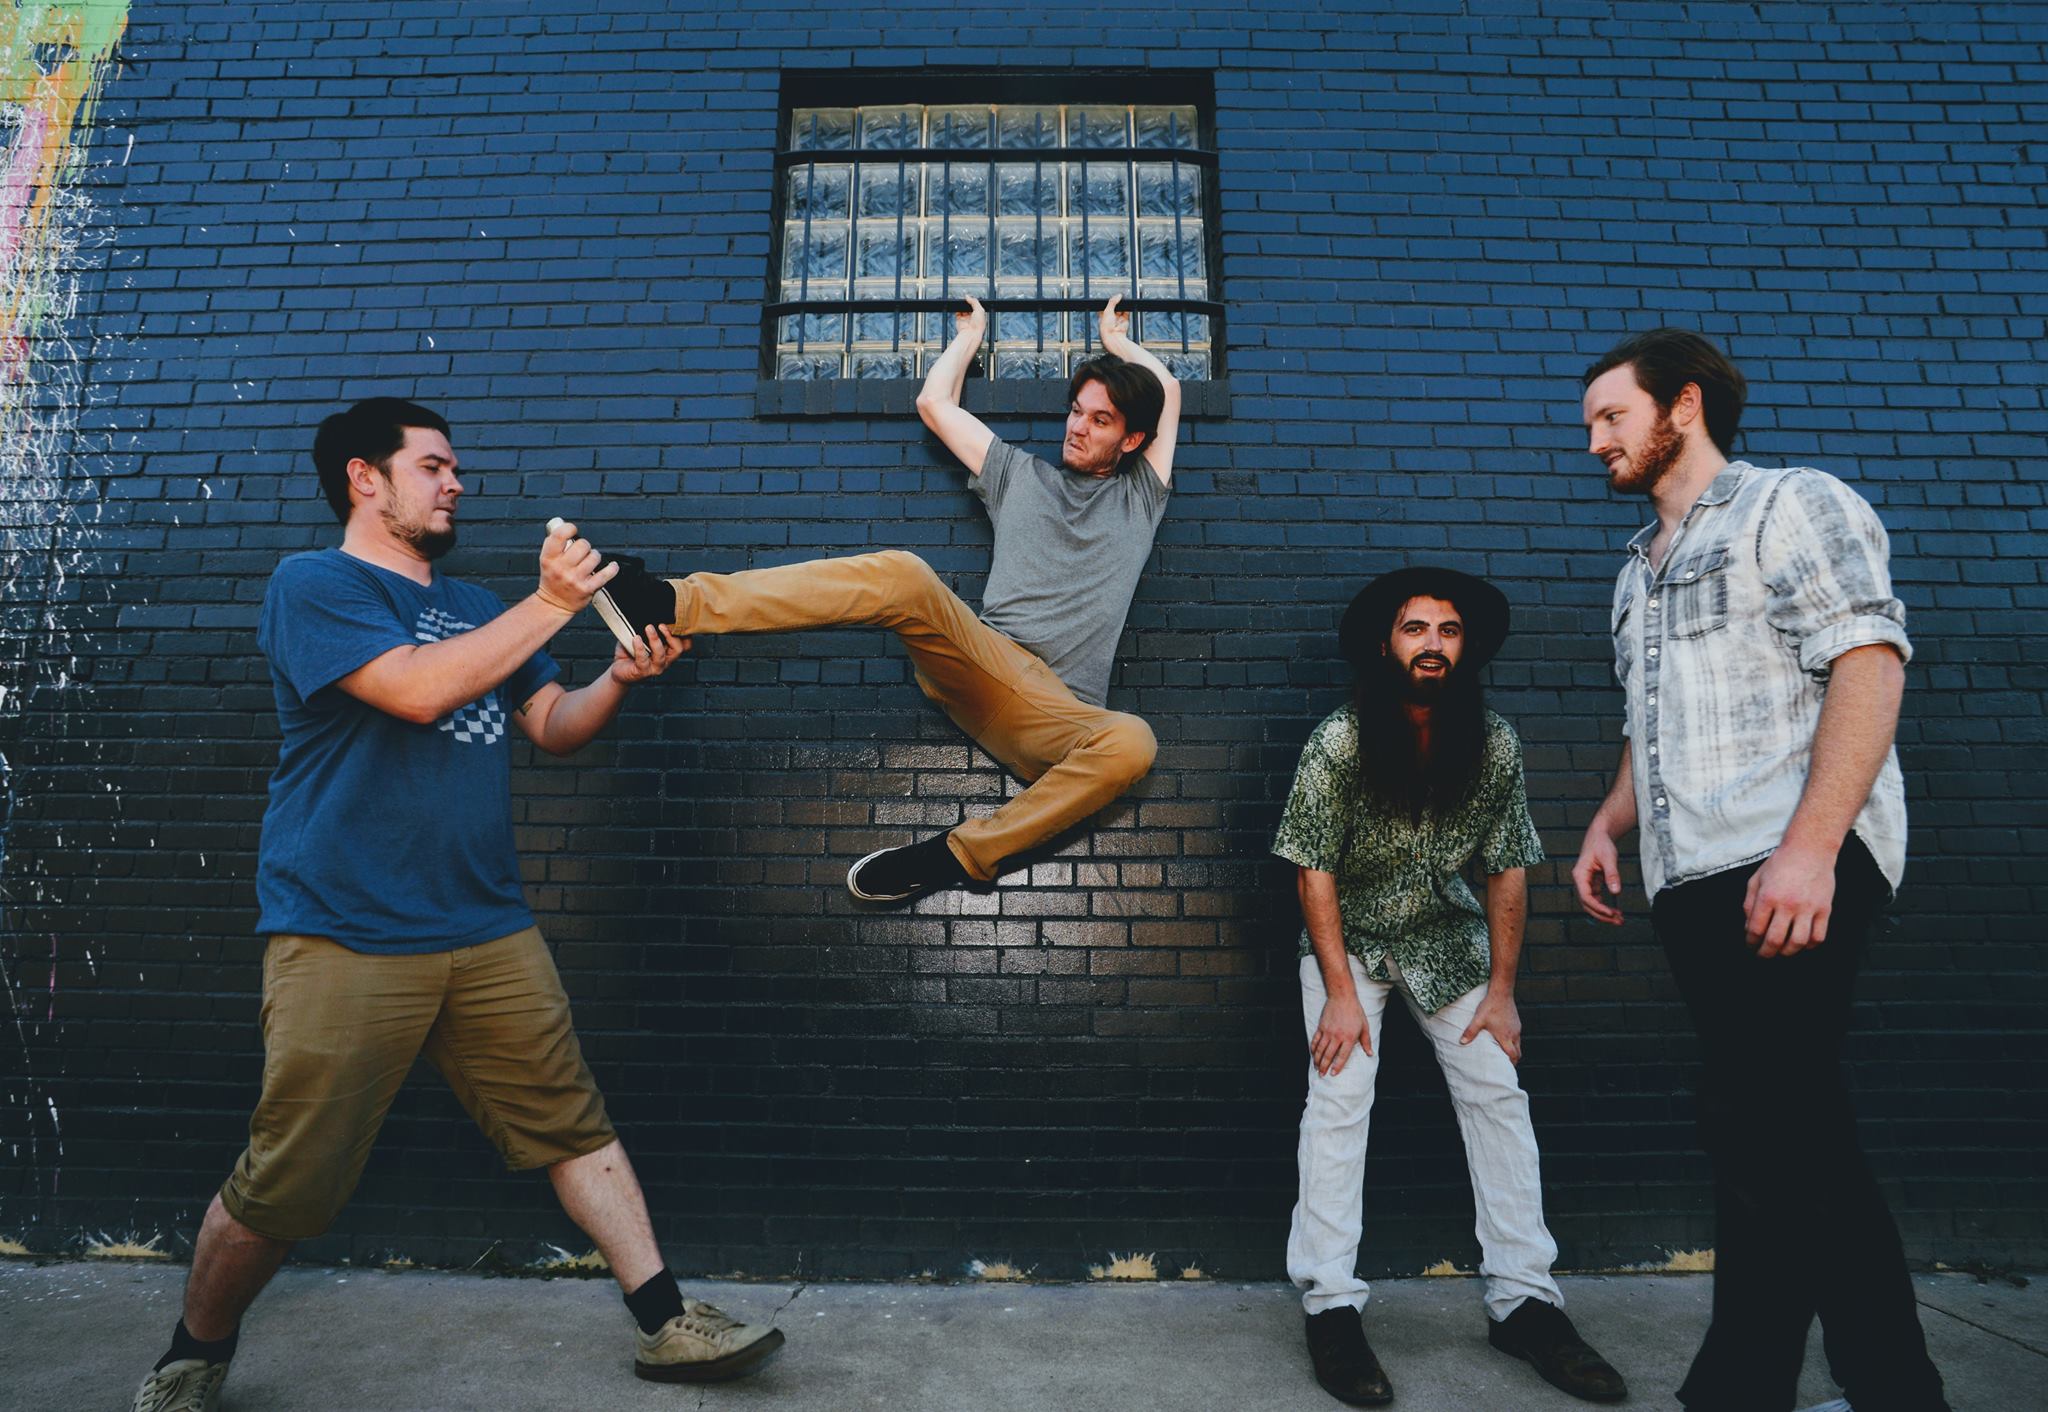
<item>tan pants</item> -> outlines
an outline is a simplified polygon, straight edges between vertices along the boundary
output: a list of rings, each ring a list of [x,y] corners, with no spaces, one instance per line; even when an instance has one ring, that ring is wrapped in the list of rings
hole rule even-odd
[[[265,952],[261,1019],[266,1050],[262,1095],[251,1119],[249,1144],[219,1194],[229,1215],[273,1240],[301,1240],[322,1233],[353,1192],[390,1104],[422,1052],[443,1075],[461,1103],[514,1170],[544,1167],[601,1149],[616,1139],[571,1024],[569,1003],[541,933],[532,927],[493,941],[449,951],[411,955],[365,955],[318,936],[273,935]]]
[[[868,625],[892,628],[908,649],[919,685],[970,736],[1029,787],[990,817],[971,819],[951,831],[948,846],[969,874],[980,881],[992,881],[1004,860],[1044,842],[1118,798],[1147,773],[1157,750],[1152,730],[1140,717],[1086,705],[1038,657],[978,619],[920,558],[907,552],[887,551],[724,575],[703,573],[672,581],[677,593],[676,629],[683,635],[772,633],[827,626]]]

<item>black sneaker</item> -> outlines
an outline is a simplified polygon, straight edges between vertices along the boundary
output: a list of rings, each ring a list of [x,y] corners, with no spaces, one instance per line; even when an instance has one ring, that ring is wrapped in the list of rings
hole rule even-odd
[[[622,646],[631,651],[646,651],[645,629],[650,626],[672,627],[675,617],[676,597],[673,585],[666,580],[647,574],[642,557],[620,554],[610,558],[618,567],[618,573],[596,593],[593,602],[600,616]]]
[[[1627,1387],[1621,1375],[1582,1339],[1563,1310],[1536,1298],[1527,1298],[1504,1321],[1489,1321],[1489,1342],[1495,1348],[1528,1361],[1547,1382],[1576,1397],[1592,1402],[1617,1402],[1627,1397]]]
[[[1340,1307],[1305,1316],[1306,1339],[1318,1383],[1332,1396],[1351,1406],[1383,1406],[1392,1402],[1394,1390],[1364,1334],[1359,1310],[1348,1307]]]
[[[947,844],[948,834],[940,834],[916,844],[874,851],[854,864],[847,874],[846,887],[855,900],[870,903],[893,903],[909,900],[923,893],[968,882],[968,875]]]

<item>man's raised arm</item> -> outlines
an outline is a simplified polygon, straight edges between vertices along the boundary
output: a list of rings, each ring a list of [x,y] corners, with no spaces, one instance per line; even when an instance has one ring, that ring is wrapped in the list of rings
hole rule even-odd
[[[921,419],[972,474],[979,475],[994,435],[987,426],[959,405],[967,369],[987,330],[987,314],[977,299],[968,296],[969,311],[956,315],[957,333],[942,355],[933,364],[915,404]]]
[[[1129,315],[1118,310],[1121,295],[1111,297],[1099,316],[1100,337],[1105,351],[1123,361],[1146,367],[1159,381],[1163,391],[1163,402],[1156,434],[1143,450],[1143,456],[1162,484],[1170,484],[1182,398],[1178,381],[1157,358],[1128,336]]]

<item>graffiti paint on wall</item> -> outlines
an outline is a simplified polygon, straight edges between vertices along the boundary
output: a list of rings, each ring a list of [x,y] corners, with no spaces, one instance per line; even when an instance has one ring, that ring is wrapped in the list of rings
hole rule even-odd
[[[94,238],[89,195],[82,181],[98,102],[127,24],[129,0],[0,0],[0,979],[9,1007],[0,1034],[0,1166],[21,1173],[32,1190],[0,1190],[0,1196],[55,1195],[62,1154],[61,1113],[34,1064],[36,1028],[56,1020],[57,956],[11,926],[6,911],[28,883],[6,849],[20,780],[6,753],[19,737],[13,727],[37,689],[68,687],[70,658],[58,606],[88,547],[92,481],[77,471],[79,415],[87,376],[77,323],[82,246]]]
[[[76,0],[72,3],[28,3],[0,4],[0,132],[6,136],[6,153],[0,173],[0,433],[0,453],[10,460],[48,455],[52,448],[35,434],[41,408],[34,394],[40,374],[65,357],[66,326],[76,310],[76,272],[72,260],[86,203],[76,184],[84,165],[84,141],[127,17],[128,0]]]

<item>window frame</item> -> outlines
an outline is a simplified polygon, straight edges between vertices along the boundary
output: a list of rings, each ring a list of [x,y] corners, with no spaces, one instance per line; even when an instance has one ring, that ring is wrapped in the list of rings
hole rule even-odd
[[[1209,378],[1182,381],[1184,416],[1227,414],[1226,307],[1222,294],[1222,259],[1213,77],[1205,71],[1083,69],[926,70],[922,69],[826,70],[785,69],[780,78],[764,293],[781,294],[789,170],[808,164],[924,164],[973,162],[994,169],[1023,162],[1104,162],[1126,167],[1148,160],[1185,162],[1205,172],[1201,212],[1206,299],[1125,298],[1121,310],[1197,313],[1209,318]],[[1197,116],[1194,148],[1155,149],[1134,147],[1007,149],[997,148],[791,149],[793,116],[798,109],[872,107],[891,100],[924,105],[1089,103],[1192,106]],[[784,379],[777,376],[780,319],[789,315],[844,313],[850,322],[859,313],[943,314],[964,308],[964,292],[975,293],[993,316],[1011,312],[1095,312],[1115,289],[1085,297],[991,298],[976,287],[949,298],[862,299],[849,297],[805,300],[763,297],[759,342],[757,412],[767,415],[825,415],[910,409],[923,377]],[[981,394],[967,399],[990,410],[1064,410],[1067,378],[989,378],[978,355],[965,385]],[[1134,251],[1130,285],[1138,283]]]

